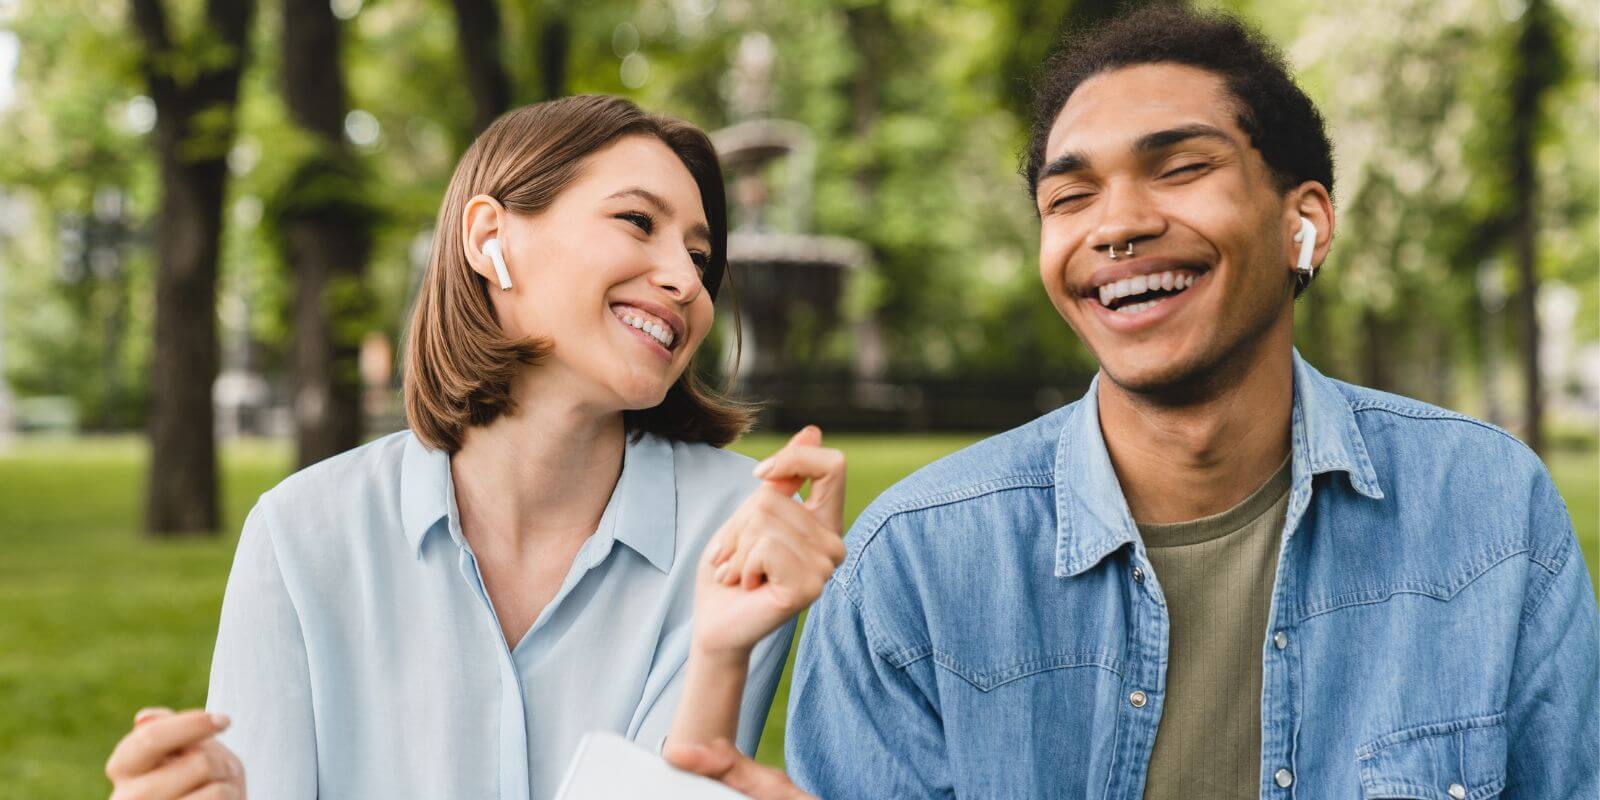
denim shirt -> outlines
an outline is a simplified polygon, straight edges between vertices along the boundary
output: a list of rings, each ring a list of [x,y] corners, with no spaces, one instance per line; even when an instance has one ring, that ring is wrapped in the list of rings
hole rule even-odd
[[[1260,798],[1585,799],[1600,796],[1600,612],[1564,505],[1539,458],[1512,437],[1486,424],[1426,404],[1326,379],[1295,355],[1292,421],[1292,484],[1267,629],[1262,635],[1263,693],[1236,700],[1260,704],[1261,727]],[[798,785],[825,798],[1139,798],[1164,701],[1170,614],[1105,449],[1093,384],[1084,398],[1011,432],[986,440],[921,470],[880,497],[861,515],[849,536],[847,558],[807,619],[790,695],[787,765]]]

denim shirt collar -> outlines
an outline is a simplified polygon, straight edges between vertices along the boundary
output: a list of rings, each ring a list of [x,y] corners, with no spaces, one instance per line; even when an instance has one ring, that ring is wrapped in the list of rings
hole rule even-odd
[[[1055,576],[1068,577],[1082,573],[1125,544],[1139,542],[1137,530],[1109,458],[1098,419],[1097,389],[1100,378],[1097,374],[1084,396],[1068,410],[1055,454],[1055,493],[1057,524]],[[1311,480],[1317,474],[1340,471],[1348,474],[1352,487],[1363,496],[1376,500],[1384,497],[1350,404],[1334,382],[1321,374],[1293,352],[1292,475],[1291,505],[1303,510],[1309,499]]]
[[[677,505],[673,452],[670,442],[648,433],[636,440],[631,432],[626,439],[622,472],[607,505],[595,535],[596,539],[613,540],[629,546],[662,572],[670,571],[675,556]],[[428,448],[414,435],[407,437],[401,472],[401,521],[405,537],[420,558],[425,538],[445,520],[444,528],[460,547],[467,547],[461,531],[448,453]],[[610,553],[611,541],[597,541],[592,553]]]

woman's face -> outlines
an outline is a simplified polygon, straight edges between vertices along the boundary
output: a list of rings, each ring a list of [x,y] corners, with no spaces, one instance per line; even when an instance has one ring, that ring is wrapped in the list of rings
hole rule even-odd
[[[507,212],[494,203],[474,198],[466,214],[468,259],[486,280],[498,319],[508,336],[547,338],[554,346],[548,358],[525,375],[537,397],[556,391],[583,406],[607,412],[650,408],[660,403],[703,340],[713,320],[713,304],[700,279],[711,253],[708,227],[697,184],[676,153],[654,136],[630,135],[586,158],[578,176],[544,212],[531,216]],[[514,288],[501,292],[491,261],[482,254],[482,244],[498,236]]]

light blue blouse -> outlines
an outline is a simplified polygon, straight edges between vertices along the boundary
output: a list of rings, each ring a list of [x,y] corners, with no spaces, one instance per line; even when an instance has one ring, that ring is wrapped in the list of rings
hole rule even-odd
[[[547,798],[553,796],[580,736],[592,730],[610,730],[653,748],[667,732],[682,692],[697,555],[722,523],[759,484],[748,458],[709,446],[672,442],[649,435],[626,446],[623,471],[597,530],[579,551],[559,591],[520,642],[509,648],[483,587],[475,557],[461,531],[447,454],[426,448],[409,432],[397,433],[303,470],[262,496],[245,523],[225,595],[211,674],[208,709],[229,714],[234,722],[222,739],[244,762],[251,800],[330,798]],[[757,744],[793,633],[793,622],[760,643],[752,656],[737,742],[749,754]]]

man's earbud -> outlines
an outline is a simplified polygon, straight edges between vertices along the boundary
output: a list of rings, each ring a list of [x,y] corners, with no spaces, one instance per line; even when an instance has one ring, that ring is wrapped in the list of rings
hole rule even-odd
[[[500,241],[496,238],[490,238],[485,242],[482,251],[492,262],[495,268],[501,289],[508,292],[512,287],[512,282],[502,253]]]
[[[1294,235],[1293,240],[1300,243],[1300,249],[1296,269],[1304,274],[1304,278],[1308,279],[1314,274],[1315,268],[1312,263],[1313,252],[1316,244],[1317,229],[1314,223],[1306,217],[1300,216],[1301,225],[1300,230]]]

